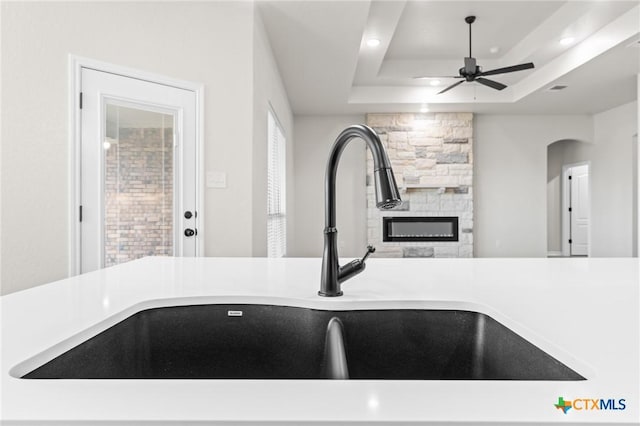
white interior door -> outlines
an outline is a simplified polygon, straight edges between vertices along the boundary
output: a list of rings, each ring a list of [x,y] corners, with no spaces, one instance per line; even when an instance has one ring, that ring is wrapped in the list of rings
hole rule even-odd
[[[197,256],[197,205],[196,96],[194,92],[165,85],[86,68],[81,68],[81,180],[80,272],[87,272],[149,255]]]
[[[570,209],[570,213],[571,241],[570,248],[572,256],[584,256],[588,255],[589,233],[589,224],[590,220],[589,215],[589,165],[584,165],[572,167],[570,173],[571,178],[570,191],[570,198],[571,202]]]

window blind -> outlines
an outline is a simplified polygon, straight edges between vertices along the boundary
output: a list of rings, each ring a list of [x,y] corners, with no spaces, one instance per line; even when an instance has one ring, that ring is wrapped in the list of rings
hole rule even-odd
[[[286,255],[286,160],[285,152],[286,140],[282,129],[273,113],[269,109],[268,114],[268,176],[267,199],[268,208],[267,225],[267,239],[268,257],[282,257]]]

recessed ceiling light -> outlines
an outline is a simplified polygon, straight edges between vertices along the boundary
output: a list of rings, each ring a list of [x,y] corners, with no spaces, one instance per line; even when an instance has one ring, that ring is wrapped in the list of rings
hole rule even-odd
[[[441,84],[441,81],[437,79],[434,79],[430,80],[430,85],[433,86],[437,86]]]
[[[375,47],[379,46],[381,42],[380,40],[375,38],[372,38],[367,40],[367,45],[370,47]]]
[[[500,47],[496,46],[494,46],[489,49],[490,53],[494,54],[499,52],[500,51]]]
[[[423,104],[420,109],[420,112],[423,113],[429,112],[429,109],[427,104]]]
[[[573,43],[575,39],[574,37],[565,37],[560,40],[560,44],[564,46],[567,46]]]

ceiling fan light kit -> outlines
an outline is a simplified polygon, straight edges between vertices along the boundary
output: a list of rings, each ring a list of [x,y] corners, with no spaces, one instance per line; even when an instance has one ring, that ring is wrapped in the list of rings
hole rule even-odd
[[[472,37],[471,26],[476,20],[476,16],[466,16],[465,21],[469,26],[469,56],[464,58],[464,66],[458,70],[460,76],[454,76],[450,78],[462,79],[437,93],[441,94],[450,90],[465,82],[476,82],[496,90],[504,90],[507,86],[501,83],[484,77],[494,75],[519,71],[534,68],[534,64],[530,62],[522,64],[495,69],[483,72],[481,67],[477,65],[476,59],[472,54]]]

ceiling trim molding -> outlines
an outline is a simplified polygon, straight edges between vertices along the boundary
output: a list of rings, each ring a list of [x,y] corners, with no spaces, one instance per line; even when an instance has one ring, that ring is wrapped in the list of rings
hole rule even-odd
[[[526,61],[530,58],[539,50],[541,45],[549,44],[549,34],[557,34],[559,38],[567,28],[567,22],[575,22],[591,16],[590,12],[593,10],[593,3],[578,1],[569,1],[543,22],[503,56],[504,65],[517,63]],[[558,48],[556,43],[553,47]]]
[[[513,92],[510,87],[498,92],[476,83],[461,85],[455,93],[447,92],[441,95],[436,94],[443,88],[439,87],[393,86],[355,86],[351,88],[348,100],[349,104],[411,104],[434,103],[442,104],[459,103],[513,103]]]
[[[523,78],[503,91],[495,91],[476,84],[465,84],[452,91],[437,96],[442,87],[430,87],[411,85],[365,85],[353,86],[350,91],[348,100],[349,104],[389,104],[405,103],[409,104],[432,103],[444,104],[455,103],[514,103],[533,93],[620,44],[640,33],[640,6],[636,6],[562,54]],[[382,74],[392,82],[392,75],[405,71],[410,66],[412,61],[399,61],[386,61],[382,68]],[[440,66],[434,61],[423,61],[430,64],[434,68]],[[449,67],[455,61],[439,61]],[[496,61],[484,65],[485,69],[493,65]],[[547,26],[542,24],[543,29]]]
[[[398,1],[374,2],[370,3],[369,13],[363,34],[358,55],[357,66],[352,79],[352,82],[368,79],[376,78],[383,63],[387,51],[405,7],[407,1],[403,0]],[[369,38],[376,38],[380,40],[380,45],[373,49],[366,45]]]
[[[515,102],[538,90],[610,49],[640,33],[640,6],[636,6],[598,31],[594,34],[537,70],[512,86],[515,95],[513,101]]]

